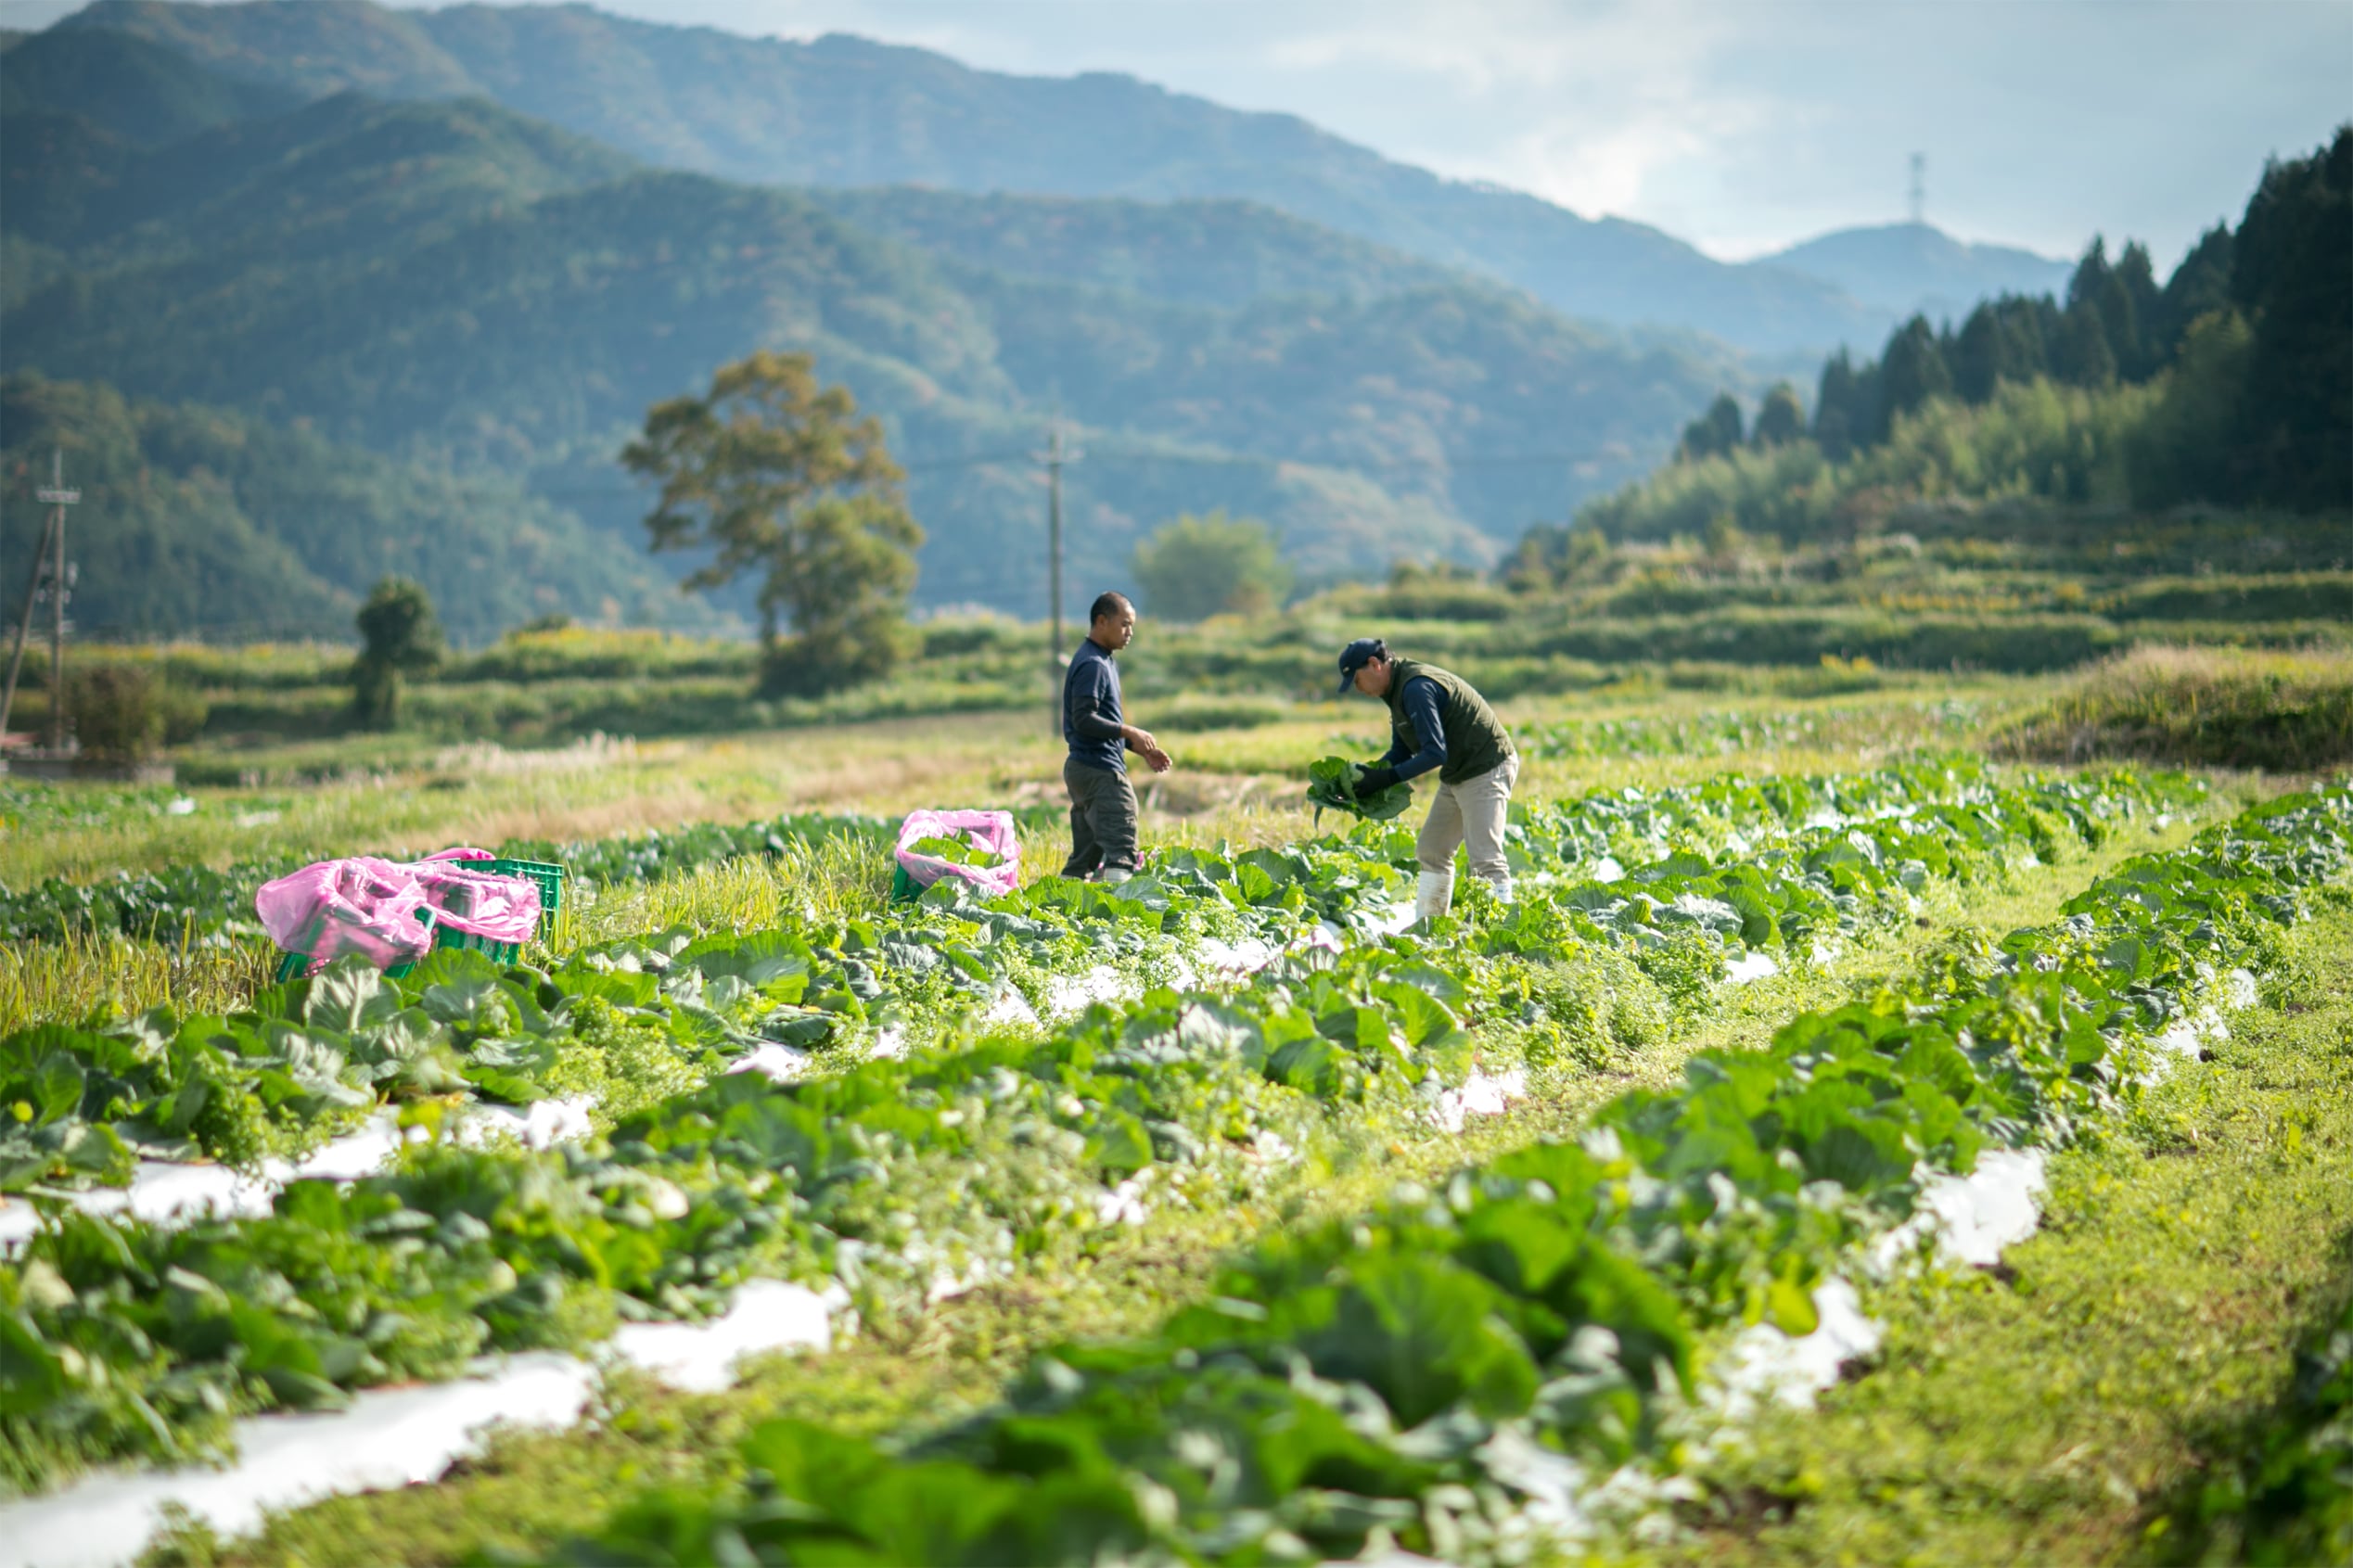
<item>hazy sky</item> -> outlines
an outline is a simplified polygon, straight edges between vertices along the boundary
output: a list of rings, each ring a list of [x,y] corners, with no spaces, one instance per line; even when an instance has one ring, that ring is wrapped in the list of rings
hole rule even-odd
[[[834,30],[935,48],[975,66],[1029,74],[1115,70],[1235,107],[1292,112],[1398,159],[1538,193],[1587,215],[1616,214],[1649,222],[1726,259],[1751,256],[1834,227],[1901,218],[1911,152],[1926,155],[1927,217],[1951,233],[2072,256],[2098,231],[2148,240],[2162,270],[2216,219],[2237,217],[2265,156],[2308,152],[2353,112],[2353,4],[2344,0],[602,0],[603,8],[648,19],[800,38]],[[7,0],[0,8],[33,21],[77,8],[67,0]]]

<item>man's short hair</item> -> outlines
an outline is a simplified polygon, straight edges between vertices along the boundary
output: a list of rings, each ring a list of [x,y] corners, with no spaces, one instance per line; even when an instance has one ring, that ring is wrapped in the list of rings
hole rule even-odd
[[[1132,609],[1132,602],[1124,595],[1116,592],[1105,592],[1093,602],[1090,617],[1090,624],[1115,618],[1122,613]]]

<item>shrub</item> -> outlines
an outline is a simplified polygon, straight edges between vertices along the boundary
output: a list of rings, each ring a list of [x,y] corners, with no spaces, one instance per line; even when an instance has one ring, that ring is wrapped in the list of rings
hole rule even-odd
[[[175,747],[187,745],[202,733],[210,718],[210,700],[202,694],[164,678],[160,683],[158,701],[162,719],[164,746]]]
[[[2353,655],[2338,649],[2268,654],[2224,648],[2141,647],[2098,667],[2055,701],[2024,718],[1995,737],[1992,748],[2012,756],[2074,761],[2106,757],[2308,772],[2353,761]]]
[[[152,669],[142,664],[107,664],[69,666],[66,682],[68,710],[83,755],[107,761],[138,761],[153,757],[165,740],[167,725],[162,682]]]
[[[778,641],[762,651],[758,695],[762,697],[812,697],[881,680],[921,651],[924,634],[890,606],[867,615],[824,623],[796,636]]]

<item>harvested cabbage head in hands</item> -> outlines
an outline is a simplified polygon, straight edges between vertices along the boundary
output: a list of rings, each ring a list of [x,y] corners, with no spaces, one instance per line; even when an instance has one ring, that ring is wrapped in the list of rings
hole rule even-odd
[[[1332,808],[1369,820],[1385,821],[1402,813],[1412,801],[1411,786],[1400,782],[1360,797],[1356,786],[1360,764],[1336,757],[1327,757],[1310,765],[1309,800],[1316,809]]]

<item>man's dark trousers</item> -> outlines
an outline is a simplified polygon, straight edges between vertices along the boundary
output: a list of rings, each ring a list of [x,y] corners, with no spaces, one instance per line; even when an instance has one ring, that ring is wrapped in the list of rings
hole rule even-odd
[[[1073,878],[1084,878],[1106,867],[1132,872],[1138,863],[1139,807],[1130,781],[1124,771],[1100,769],[1072,759],[1065,761],[1064,779],[1070,796],[1073,849],[1061,875]]]

